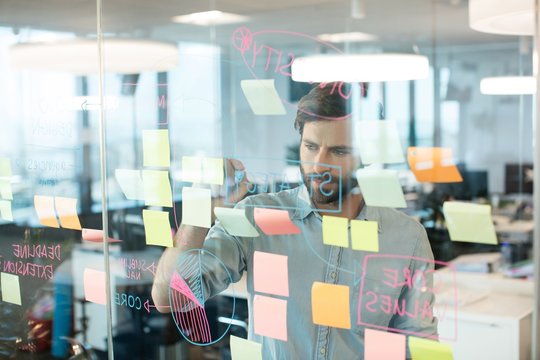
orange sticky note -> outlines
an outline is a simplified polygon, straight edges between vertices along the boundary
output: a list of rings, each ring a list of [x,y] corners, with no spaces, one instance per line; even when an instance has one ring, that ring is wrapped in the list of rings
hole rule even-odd
[[[379,250],[378,225],[376,221],[351,220],[351,236],[352,248],[355,250],[378,252]]]
[[[37,215],[39,219],[40,224],[51,227],[58,228],[60,227],[57,220],[55,211],[54,206],[54,201],[53,197],[49,196],[45,196],[35,195],[34,198],[34,204]]]
[[[104,242],[103,241],[103,232],[102,230],[92,229],[83,228],[82,231],[82,239],[86,241],[100,243]],[[116,239],[112,238],[108,238],[109,243],[114,243],[121,242],[121,240]]]
[[[298,234],[302,231],[289,219],[289,212],[285,210],[262,208],[254,208],[254,220],[261,230],[267,235],[275,235]]]
[[[314,282],[312,288],[312,315],[314,324],[346,329],[351,329],[349,298],[349,287],[344,285],[338,285],[319,282]]]
[[[70,229],[81,230],[81,225],[77,213],[77,199],[73,198],[61,197],[55,197],[55,207],[62,227]]]
[[[168,212],[143,209],[143,219],[147,245],[155,245],[167,247],[174,247]]]
[[[406,356],[406,337],[401,334],[390,333],[382,331],[378,331],[365,328],[364,345],[364,360],[405,360]]]
[[[255,291],[276,295],[289,296],[288,273],[288,256],[256,251],[254,253],[254,287]]]
[[[254,332],[259,335],[265,336],[285,341],[287,341],[287,301],[259,295],[255,295],[253,302]]]
[[[408,147],[408,163],[418,182],[447,183],[463,181],[462,177],[454,162],[452,148],[426,147],[428,148]]]
[[[87,268],[85,268],[83,276],[84,294],[86,300],[95,303],[99,304],[106,305],[106,276],[105,272]]]
[[[323,244],[344,247],[349,247],[348,232],[348,219],[343,217],[330,216],[324,215],[322,223],[323,231]]]

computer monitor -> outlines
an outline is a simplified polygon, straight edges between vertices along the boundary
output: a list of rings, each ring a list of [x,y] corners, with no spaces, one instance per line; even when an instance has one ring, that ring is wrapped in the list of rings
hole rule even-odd
[[[505,164],[505,193],[508,194],[524,193],[533,194],[533,163],[524,163],[520,164],[514,163],[516,164]]]

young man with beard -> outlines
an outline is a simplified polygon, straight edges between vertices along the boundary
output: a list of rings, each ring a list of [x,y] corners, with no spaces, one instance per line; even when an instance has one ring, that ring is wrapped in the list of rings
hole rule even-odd
[[[268,236],[261,232],[259,237],[231,236],[218,220],[210,230],[191,226],[181,226],[174,248],[167,249],[160,260],[152,292],[155,304],[162,310],[168,310],[168,290],[170,279],[180,256],[189,256],[186,250],[204,248],[219,257],[204,264],[203,277],[204,297],[208,298],[218,294],[229,286],[230,280],[237,282],[247,271],[247,281],[250,324],[248,338],[262,344],[263,358],[271,359],[362,359],[364,355],[364,332],[366,328],[389,329],[407,334],[419,334],[424,337],[437,338],[437,321],[431,311],[434,300],[432,288],[433,256],[425,231],[420,224],[403,214],[392,209],[366,206],[355,178],[355,172],[361,162],[355,153],[351,135],[353,126],[347,101],[337,92],[332,84],[314,87],[299,103],[295,125],[301,136],[300,152],[301,168],[304,184],[292,190],[249,196],[239,202],[235,208],[244,208],[248,219],[254,225],[254,207],[289,209],[289,219],[301,230],[300,234],[278,235]],[[287,341],[256,334],[253,323],[254,287],[253,279],[254,255],[256,251],[288,256],[288,297],[282,297],[286,302]],[[355,220],[377,221],[380,254],[392,255],[382,261],[363,262],[372,253],[344,247],[323,244],[323,219],[325,215]],[[312,309],[312,287],[315,282],[349,287],[350,325],[340,328],[314,323]],[[242,163],[233,160],[228,162],[229,169],[244,170]],[[240,198],[248,192],[245,187],[240,193]]]

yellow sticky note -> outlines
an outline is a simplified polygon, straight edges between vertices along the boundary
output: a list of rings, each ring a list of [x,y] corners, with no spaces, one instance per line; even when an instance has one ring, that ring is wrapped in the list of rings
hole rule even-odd
[[[3,220],[12,221],[13,221],[12,208],[12,202],[7,200],[0,200],[0,216]]]
[[[0,157],[0,177],[11,177],[12,175],[11,162],[9,158],[5,157]]]
[[[224,179],[224,169],[223,158],[203,158],[202,163],[203,179],[203,183],[219,185],[223,185]]]
[[[187,187],[183,187],[182,192],[182,224],[207,228],[211,228],[211,190],[207,189]]]
[[[312,288],[312,316],[314,324],[346,329],[351,329],[349,297],[349,287],[344,285],[338,285],[319,282],[314,282]]]
[[[410,352],[413,360],[431,360],[435,359],[440,360],[453,360],[452,348],[448,345],[432,340],[409,336],[408,341]]]
[[[374,252],[378,252],[379,250],[378,227],[378,223],[375,221],[351,220],[351,237],[352,247],[354,250],[358,250]]]
[[[77,198],[55,197],[55,207],[62,227],[70,229],[81,230],[81,225],[78,217],[77,210]]]
[[[331,245],[343,247],[349,247],[348,234],[348,220],[347,218],[324,215],[323,218],[323,243],[327,245]]]
[[[258,231],[255,228],[248,220],[245,213],[245,209],[237,209],[229,208],[215,207],[214,212],[216,216],[219,220],[221,224],[229,234],[234,236],[253,237],[258,237],[259,235]]]
[[[143,170],[143,182],[145,202],[146,205],[157,206],[172,207],[172,193],[168,171],[154,170]]]
[[[7,273],[2,272],[0,276],[0,282],[2,293],[2,301],[7,302],[18,305],[21,305],[21,297],[19,280],[19,276]]]
[[[231,335],[230,338],[230,346],[231,356],[232,360],[262,360],[262,345],[258,343],[245,339]]]
[[[400,163],[404,162],[403,152],[399,135],[395,122],[387,120],[367,120],[355,122],[356,143],[358,143],[362,164],[384,163]]]
[[[143,219],[147,245],[154,245],[168,247],[172,247],[174,246],[168,212],[149,210],[144,209],[143,212]]]
[[[170,167],[170,155],[169,132],[167,129],[161,129],[159,130],[143,130],[143,162],[144,166]]]
[[[144,195],[144,189],[140,170],[122,169],[115,169],[115,177],[122,191],[127,199],[134,200],[145,200]]]
[[[196,183],[202,183],[202,158],[197,157],[183,156],[182,159],[182,181]]]
[[[10,179],[0,179],[0,198],[7,200],[13,200],[12,190],[11,183]]]
[[[398,208],[405,208],[406,204],[402,189],[396,171],[390,170],[364,168],[357,170],[356,174],[359,185],[365,201],[368,206],[372,206]]]
[[[443,211],[451,240],[469,242],[491,244],[498,244],[491,214],[491,206],[469,203],[453,201],[443,203]]]
[[[255,115],[285,115],[286,111],[278,94],[275,88],[275,79],[255,79],[253,80],[241,80],[241,88],[252,110]]]
[[[54,205],[54,201],[53,197],[49,196],[44,196],[34,195],[34,204],[39,221],[42,225],[56,228],[60,228],[56,215]]]

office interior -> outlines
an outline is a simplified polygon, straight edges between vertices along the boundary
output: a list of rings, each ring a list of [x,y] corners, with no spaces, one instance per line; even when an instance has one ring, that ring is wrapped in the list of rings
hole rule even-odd
[[[239,159],[246,165],[255,193],[299,185],[299,135],[293,126],[298,100],[319,82],[294,81],[293,61],[318,55],[416,55],[428,61],[427,71],[419,78],[406,78],[414,72],[403,63],[390,63],[385,71],[369,70],[352,82],[356,120],[386,120],[395,123],[403,156],[402,162],[377,165],[382,169],[395,170],[407,204],[403,211],[425,226],[437,265],[435,280],[452,288],[436,297],[436,306],[447,309],[439,326],[441,342],[451,347],[455,359],[537,359],[537,312],[534,235],[540,224],[535,220],[534,156],[536,84],[534,8],[507,33],[472,29],[471,7],[488,5],[482,0],[337,0],[249,1],[245,0],[175,1],[12,1],[0,0],[0,186],[0,264],[2,297],[0,303],[0,359],[230,359],[229,335],[246,338],[249,318],[243,281],[205,304],[213,340],[212,344],[196,344],[178,328],[174,318],[152,308],[151,288],[157,264],[164,247],[148,244],[142,213],[146,209],[166,212],[173,234],[182,221],[182,188],[192,185],[183,172],[183,157]],[[496,243],[451,240],[442,205],[450,200],[487,205],[494,224]],[[143,199],[127,196],[117,169],[168,171],[173,207],[147,205]],[[450,162],[458,169],[463,181],[445,182],[418,181],[407,159],[410,148],[451,148]],[[244,81],[273,80],[273,90],[284,111],[258,115],[241,87]],[[144,133],[149,130],[167,130],[171,163],[156,167],[145,165]],[[100,304],[87,298],[86,280],[93,276],[107,276],[111,298]],[[482,80],[494,77],[519,77],[528,88],[515,90],[506,84],[494,93],[480,87]],[[492,10],[526,12],[528,2],[513,1],[505,5],[490,5]],[[106,230],[110,239],[122,240],[104,245],[102,235],[83,240],[83,229]],[[397,73],[399,80],[370,78],[365,81],[363,75]],[[224,186],[210,185],[212,197],[224,196]],[[337,70],[332,63],[316,73]]]

